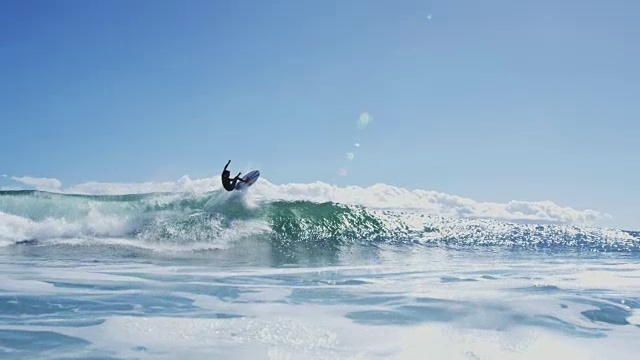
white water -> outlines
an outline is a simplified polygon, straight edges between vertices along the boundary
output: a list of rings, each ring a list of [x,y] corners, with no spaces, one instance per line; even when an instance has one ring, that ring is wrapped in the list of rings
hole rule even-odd
[[[525,359],[556,358],[579,359],[635,359],[640,350],[638,312],[640,305],[640,261],[628,258],[533,254],[526,252],[447,251],[442,249],[392,248],[374,250],[360,248],[341,251],[329,257],[315,256],[313,265],[298,257],[295,266],[282,266],[270,261],[268,248],[255,258],[238,248],[232,260],[229,252],[190,258],[128,258],[102,253],[96,258],[83,260],[43,253],[2,255],[0,349],[3,358],[80,358],[209,359]]]
[[[229,193],[197,191],[208,187],[210,180],[194,181],[183,178],[177,183],[143,185],[144,190],[164,187],[173,193],[117,198],[76,197],[62,194],[0,195],[0,355],[4,359],[214,359],[541,359],[635,359],[640,349],[640,240],[630,232],[585,225],[595,214],[544,203],[487,204],[425,191],[408,191],[383,185],[366,188],[339,188],[325,184],[279,185],[258,182],[242,200]],[[85,184],[71,190],[92,189],[133,190],[126,185]],[[367,205],[363,208],[302,202],[298,200]],[[523,219],[526,223],[505,222],[502,218]],[[62,187],[58,182],[47,180],[48,186]]]
[[[367,208],[418,211],[433,215],[476,218],[563,223],[592,224],[611,215],[590,209],[576,209],[566,206],[562,206],[550,201],[535,201],[531,202],[514,200],[506,203],[486,202],[479,202],[471,199],[430,190],[410,190],[383,184],[377,184],[367,187],[352,186],[342,187],[320,182],[306,184],[296,183],[277,185],[270,182],[263,176],[251,188],[249,198],[256,200],[271,200],[331,202],[369,207]],[[43,179],[39,182],[36,178],[29,178],[25,188],[35,188],[40,190],[71,194],[106,195],[152,193],[186,193],[200,195],[222,188],[218,177],[199,179],[190,179],[187,175],[174,182],[114,183],[90,182],[64,188],[58,179]]]

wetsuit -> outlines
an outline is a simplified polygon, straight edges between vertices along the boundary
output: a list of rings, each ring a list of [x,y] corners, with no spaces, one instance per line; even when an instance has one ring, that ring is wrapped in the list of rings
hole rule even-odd
[[[237,181],[243,181],[244,183],[244,180],[240,178],[240,173],[234,178],[232,179],[229,177],[230,173],[227,169],[228,166],[230,162],[230,159],[225,166],[223,170],[221,178],[222,184],[225,190],[229,191],[233,191],[235,188]]]
[[[229,178],[229,172],[225,170],[221,178],[222,184],[225,190],[229,191],[233,191],[238,180],[238,176],[232,179]]]

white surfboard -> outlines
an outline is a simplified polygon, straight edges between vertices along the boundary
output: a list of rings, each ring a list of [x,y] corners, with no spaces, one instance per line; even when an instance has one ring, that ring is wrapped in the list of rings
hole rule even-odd
[[[257,170],[255,170],[250,172],[243,176],[243,180],[248,181],[245,183],[246,182],[237,181],[235,186],[235,190],[244,190],[246,189],[256,182],[260,175],[260,172]]]

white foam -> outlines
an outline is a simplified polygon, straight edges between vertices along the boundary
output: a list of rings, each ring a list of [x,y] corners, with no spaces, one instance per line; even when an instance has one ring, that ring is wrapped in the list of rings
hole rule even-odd
[[[199,241],[195,240],[184,243],[164,242],[154,241],[154,237],[142,239],[109,239],[104,242],[111,243],[123,245],[161,252],[183,252],[227,249],[234,242],[239,240],[268,232],[271,230],[268,224],[262,221],[255,220],[251,221],[233,221],[228,228],[220,228],[214,233],[209,233],[207,241]],[[178,232],[176,239],[181,238]]]
[[[632,315],[627,318],[627,320],[630,324],[638,326],[640,326],[640,309],[633,309],[632,311]]]
[[[12,180],[28,185],[34,186],[37,190],[48,191],[54,191],[59,189],[62,187],[62,183],[58,179],[52,178],[30,177],[32,176],[17,177],[13,176]]]
[[[480,202],[467,198],[429,190],[411,190],[384,184],[377,184],[366,187],[352,186],[340,187],[322,182],[275,185],[262,177],[249,191],[248,196],[258,199],[269,200],[304,200],[318,202],[333,202],[365,206],[370,208],[421,211],[429,214],[458,217],[554,222],[563,223],[592,224],[601,219],[610,217],[610,215],[589,209],[580,210],[560,205],[550,201],[541,201],[529,202],[514,200],[506,203]],[[64,193],[92,194],[97,195],[147,193],[156,192],[186,192],[196,194],[201,194],[222,188],[218,176],[192,180],[186,175],[175,181],[134,183],[116,183],[88,182],[65,188],[59,187],[53,190]],[[46,183],[56,184],[50,178],[46,178]],[[30,177],[30,183],[38,182]]]
[[[23,217],[6,213],[0,211],[0,242],[6,244],[26,240],[37,239],[68,238],[88,236],[121,236],[134,229],[132,222],[131,224],[126,217],[113,216],[102,214],[95,210],[91,210],[87,216],[79,220],[68,221],[64,218],[47,218],[41,221],[36,221]]]
[[[92,342],[96,347],[114,352],[120,356],[128,357],[141,355],[130,349],[142,347],[151,349],[153,357],[172,358],[177,353],[186,358],[209,358],[222,354],[236,358],[267,358],[269,352],[281,350],[300,358],[310,354],[312,358],[331,358],[336,340],[335,334],[324,331],[304,322],[291,319],[280,319],[268,321],[245,318],[222,319],[161,317],[138,317],[119,316],[110,318],[103,324],[85,329],[78,335]],[[248,350],[244,354],[242,348]]]
[[[392,359],[417,359],[424,358],[424,354],[429,354],[428,358],[443,359],[552,359],[560,358],[569,359],[596,359],[609,358],[611,353],[602,350],[598,351],[592,346],[587,346],[588,342],[533,329],[523,329],[506,333],[490,330],[463,330],[445,326],[422,326],[409,331],[403,331],[401,335],[401,351]]]
[[[55,289],[54,285],[46,282],[35,280],[23,280],[7,279],[3,279],[0,283],[0,291],[5,292],[10,292],[31,293],[42,294],[51,292]]]
[[[249,266],[228,267],[215,262],[201,263],[71,263],[41,259],[28,268],[15,256],[0,264],[0,272],[10,279],[7,288],[26,293],[51,291],[40,282],[60,281],[94,285],[99,283],[120,284],[127,295],[123,300],[141,304],[151,296],[174,296],[194,300],[195,309],[182,308],[157,316],[152,313],[123,316],[119,306],[106,313],[94,313],[93,307],[80,307],[76,315],[82,319],[105,319],[105,323],[79,327],[57,325],[57,320],[65,320],[65,313],[53,315],[49,324],[37,316],[0,324],[2,330],[51,331],[91,341],[87,350],[120,358],[191,359],[496,359],[635,359],[640,349],[636,327],[590,321],[581,312],[595,306],[572,301],[575,295],[600,302],[600,297],[614,293],[621,299],[634,297],[638,288],[626,280],[638,279],[638,263],[634,260],[615,265],[599,260],[537,256],[520,258],[488,252],[456,252],[435,249],[426,251],[381,252],[363,262],[344,260],[332,266],[283,268]],[[423,312],[404,313],[415,323],[394,326],[384,311],[403,311],[404,306],[421,307]],[[66,299],[87,299],[86,295],[99,295],[101,290],[81,287],[69,287]],[[372,323],[349,316],[362,311],[376,312],[392,324]],[[237,296],[219,296],[214,290],[217,286],[238,288]],[[358,285],[334,285],[327,280],[353,280],[366,277],[366,282]],[[557,291],[527,291],[538,284],[560,286]],[[571,289],[604,285],[603,289],[591,294]],[[442,282],[442,276],[474,279],[478,281]],[[243,318],[204,318],[219,313],[243,315]],[[438,321],[438,307],[457,316]],[[558,319],[532,327],[529,319]],[[595,282],[583,284],[582,280],[605,270],[610,275],[597,274]],[[634,325],[640,322],[637,310],[626,319]],[[122,304],[110,295],[102,304]],[[586,332],[605,334],[601,337],[579,336]],[[304,291],[319,289],[327,292],[304,295]],[[493,274],[491,281],[481,276]],[[201,291],[206,285],[213,291]],[[100,301],[101,297],[91,296],[92,300]],[[381,303],[380,297],[389,297]]]
[[[458,217],[484,218],[504,220],[523,220],[585,224],[592,223],[606,215],[592,210],[578,210],[568,207],[563,207],[549,201],[533,202],[511,201],[507,203],[478,202],[470,199],[438,192],[425,190],[410,190],[383,184],[377,184],[367,187],[352,186],[340,187],[320,182],[308,184],[294,184],[276,185],[263,180],[254,186],[251,195],[267,199],[294,200],[305,200],[319,202],[330,201],[340,203],[364,206],[368,208],[413,211],[420,211],[428,214]]]
[[[620,276],[614,272],[605,270],[587,270],[574,275],[571,279],[566,281],[574,286],[578,286],[582,288],[606,288],[611,287],[632,290],[638,293],[640,293],[640,265],[636,264],[629,264],[625,272],[625,276]]]

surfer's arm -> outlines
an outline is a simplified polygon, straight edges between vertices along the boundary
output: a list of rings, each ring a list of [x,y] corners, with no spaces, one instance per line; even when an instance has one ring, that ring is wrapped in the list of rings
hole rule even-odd
[[[236,175],[235,179],[239,181],[244,182],[245,182],[246,184],[247,180],[245,180],[240,177],[241,173],[238,173],[238,175]]]

